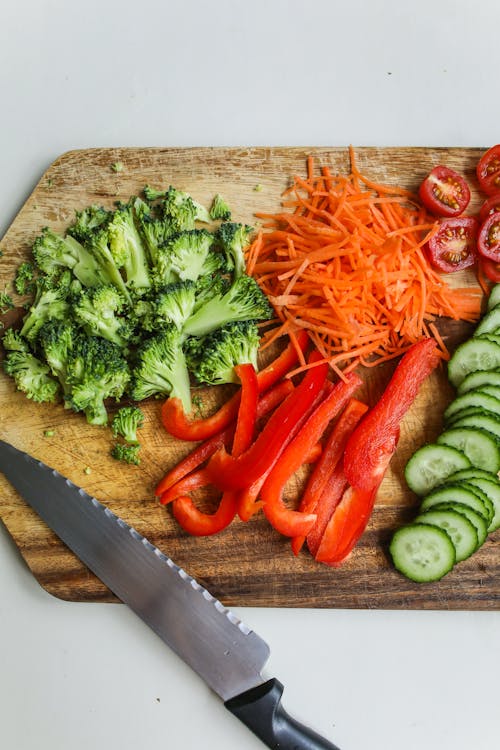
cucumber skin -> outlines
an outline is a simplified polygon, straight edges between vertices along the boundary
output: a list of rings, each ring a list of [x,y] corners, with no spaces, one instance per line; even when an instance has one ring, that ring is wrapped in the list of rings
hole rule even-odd
[[[414,523],[418,523],[434,525],[448,533],[455,547],[456,555],[456,562],[460,562],[468,558],[475,552],[478,547],[479,540],[477,532],[475,527],[469,519],[457,512],[452,510],[437,510],[434,508],[428,510],[421,514],[415,519]],[[439,518],[441,515],[441,524],[443,521],[443,516],[451,520],[454,518],[466,528],[469,533],[469,542],[466,546],[465,550],[459,556],[459,546],[455,541],[451,533],[448,532],[446,526],[440,525]]]
[[[440,446],[434,442],[421,447],[415,452],[406,465],[405,472],[405,479],[410,489],[420,496],[424,495],[445,481],[452,473],[471,468],[470,460],[460,451],[449,446]],[[435,450],[440,453],[446,455],[450,463],[455,462],[455,467],[450,466],[449,473],[439,475],[433,484],[418,482],[418,461],[425,461],[426,454],[430,454],[430,458]]]

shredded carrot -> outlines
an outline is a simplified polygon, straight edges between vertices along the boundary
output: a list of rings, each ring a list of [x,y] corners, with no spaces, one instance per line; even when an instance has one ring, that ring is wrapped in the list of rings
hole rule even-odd
[[[414,193],[403,187],[378,184],[364,176],[357,167],[354,150],[350,147],[351,174],[334,176],[326,165],[315,174],[313,157],[307,157],[306,177],[296,176],[284,193],[283,209],[274,214],[258,214],[264,225],[247,251],[247,270],[257,281],[272,303],[277,321],[263,333],[263,349],[285,334],[291,336],[301,328],[306,329],[323,358],[339,374],[348,372],[360,364],[370,367],[401,355],[415,342],[427,336],[435,337],[443,360],[450,356],[436,325],[436,319],[442,317],[475,322],[481,314],[482,289],[478,285],[455,288],[427,263],[424,247],[439,225],[422,207]],[[310,367],[302,359],[293,375]]]

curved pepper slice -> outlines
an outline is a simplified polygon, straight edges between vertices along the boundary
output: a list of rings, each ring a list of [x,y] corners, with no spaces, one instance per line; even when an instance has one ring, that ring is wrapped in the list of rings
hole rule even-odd
[[[322,493],[317,504],[316,509],[317,518],[314,525],[307,535],[307,546],[311,554],[316,558],[320,544],[324,537],[326,529],[334,511],[341,501],[344,493],[348,485],[343,468],[342,459],[332,473],[327,484]],[[292,542],[295,542],[296,537]]]
[[[337,466],[340,462],[348,440],[354,429],[368,409],[367,405],[355,398],[351,398],[330,433],[321,456],[309,477],[299,506],[299,510],[306,513],[316,512],[318,516],[316,522],[308,535],[308,548],[313,553],[312,546],[317,548],[320,539],[336,503],[340,499],[346,483],[344,472],[342,471],[343,482],[339,491],[339,482],[334,474]],[[297,556],[305,540],[305,535],[292,538],[292,550]]]
[[[399,437],[400,423],[404,415],[413,402],[423,381],[437,365],[440,359],[435,340],[426,339],[412,346],[400,361],[387,387],[377,403],[362,420],[349,439],[344,454],[344,472],[349,485],[328,523],[315,559],[330,565],[340,565],[350,553],[365,530],[373,508],[377,492],[396,447]]]
[[[328,395],[314,411],[295,437],[284,450],[262,487],[261,496],[264,503],[264,514],[273,527],[280,533],[286,536],[304,535],[308,533],[316,521],[316,515],[313,508],[311,512],[289,509],[284,503],[282,495],[285,484],[291,476],[304,462],[304,456],[308,451],[319,439],[332,419],[343,409],[355,390],[362,385],[362,380],[354,373],[350,373],[344,381],[339,381]]]
[[[222,489],[238,490],[253,483],[267,472],[296,433],[304,416],[314,402],[325,383],[328,367],[327,363],[321,363],[309,369],[301,382],[271,416],[261,432],[250,448],[238,457],[229,456],[223,445],[213,456],[208,463],[207,468],[214,484]],[[313,353],[312,361],[316,361],[321,355]]]
[[[193,535],[202,536],[210,535],[220,532],[230,524],[236,514],[237,502],[237,494],[233,491],[224,491],[217,510],[212,514],[205,513],[196,508],[190,496],[182,496],[174,500],[173,509],[174,516],[183,529]],[[252,364],[242,364],[235,367],[235,371],[241,382],[241,396],[235,433],[232,449],[233,455],[238,456],[249,447],[253,438],[257,412],[258,389],[256,373]],[[206,470],[202,470],[200,473],[207,474]]]
[[[158,484],[155,491],[156,496],[162,496],[165,491],[181,480],[190,473],[197,469],[223,445],[229,445],[235,433],[236,424],[232,424],[227,428],[199,445],[169,471]],[[263,417],[278,405],[288,395],[295,389],[291,380],[284,380],[260,396],[257,408],[257,418]],[[184,493],[180,491],[179,495]]]
[[[183,529],[192,535],[197,536],[206,536],[215,534],[223,530],[230,524],[234,517],[236,512],[236,501],[234,493],[225,492],[217,509],[214,514],[208,514],[201,511],[195,506],[190,496],[182,496],[173,501],[173,513],[176,520]]]
[[[184,411],[182,403],[179,398],[169,398],[162,404],[161,417],[164,427],[173,436],[183,440],[194,441],[204,440],[223,430],[236,418],[240,402],[241,392],[237,391],[216,413],[204,419],[190,420]],[[267,366],[257,373],[258,388],[260,393],[266,391],[285,376],[298,361],[298,353],[295,344],[291,341],[281,354]],[[308,334],[304,331],[298,331],[296,340],[299,351],[305,352],[309,341]]]

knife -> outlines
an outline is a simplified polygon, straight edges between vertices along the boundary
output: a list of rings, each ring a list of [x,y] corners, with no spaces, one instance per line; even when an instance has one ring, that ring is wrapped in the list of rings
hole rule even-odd
[[[172,560],[105,506],[44,463],[0,440],[0,470],[19,493],[44,521],[78,557],[174,651],[202,677],[224,702],[225,707],[242,722],[270,748],[285,750],[339,750],[336,746],[290,716],[280,704],[284,686],[275,678],[266,680],[261,674],[270,654],[269,646]]]

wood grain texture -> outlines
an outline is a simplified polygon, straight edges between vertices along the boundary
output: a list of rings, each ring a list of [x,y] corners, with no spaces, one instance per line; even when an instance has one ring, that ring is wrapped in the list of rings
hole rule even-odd
[[[189,538],[179,530],[168,509],[159,506],[154,498],[154,486],[168,468],[192,447],[169,438],[159,423],[159,401],[144,403],[145,423],[142,433],[142,462],[140,468],[119,464],[110,458],[111,431],[86,424],[84,417],[65,411],[61,405],[33,405],[0,373],[1,424],[0,437],[47,463],[105,503],[207,587],[227,605],[348,608],[498,609],[500,605],[500,532],[491,536],[481,550],[438,583],[418,587],[394,572],[387,558],[387,543],[393,530],[415,513],[416,499],[405,487],[403,476],[404,464],[415,448],[440,433],[443,410],[453,396],[442,370],[427,380],[402,426],[399,447],[380,490],[370,526],[354,553],[338,571],[316,563],[306,552],[294,559],[287,540],[278,536],[260,516],[245,524],[237,521],[221,535],[205,539]],[[63,231],[71,221],[75,211],[95,202],[108,206],[141,190],[146,183],[166,188],[170,183],[189,192],[198,200],[208,205],[217,191],[232,205],[234,219],[256,225],[254,211],[276,211],[281,193],[294,173],[304,174],[306,155],[313,154],[334,172],[347,172],[349,165],[347,148],[142,148],[81,150],[63,154],[44,174],[1,242],[0,288],[8,287],[20,261],[29,257],[33,240],[44,225]],[[113,601],[114,597],[43,524],[0,475],[0,516],[39,583],[54,596],[73,601]],[[431,166],[443,162],[465,174],[473,189],[472,211],[481,204],[473,169],[483,149],[455,148],[357,148],[359,168],[375,180],[398,183],[414,190]],[[387,382],[394,365],[388,364],[362,374],[365,379],[363,395],[373,404]],[[442,321],[439,328],[451,347],[470,335],[471,326]],[[202,397],[209,401],[223,398],[222,389],[202,390]],[[300,476],[289,483],[288,496],[293,500],[304,477]],[[110,165],[121,160],[124,170],[114,174]],[[475,284],[473,274],[467,273],[458,282]],[[23,313],[20,308],[8,315],[7,323]],[[48,428],[55,430],[52,438],[43,437]],[[264,187],[259,193],[254,190],[257,183]],[[16,298],[19,308],[24,300]]]

